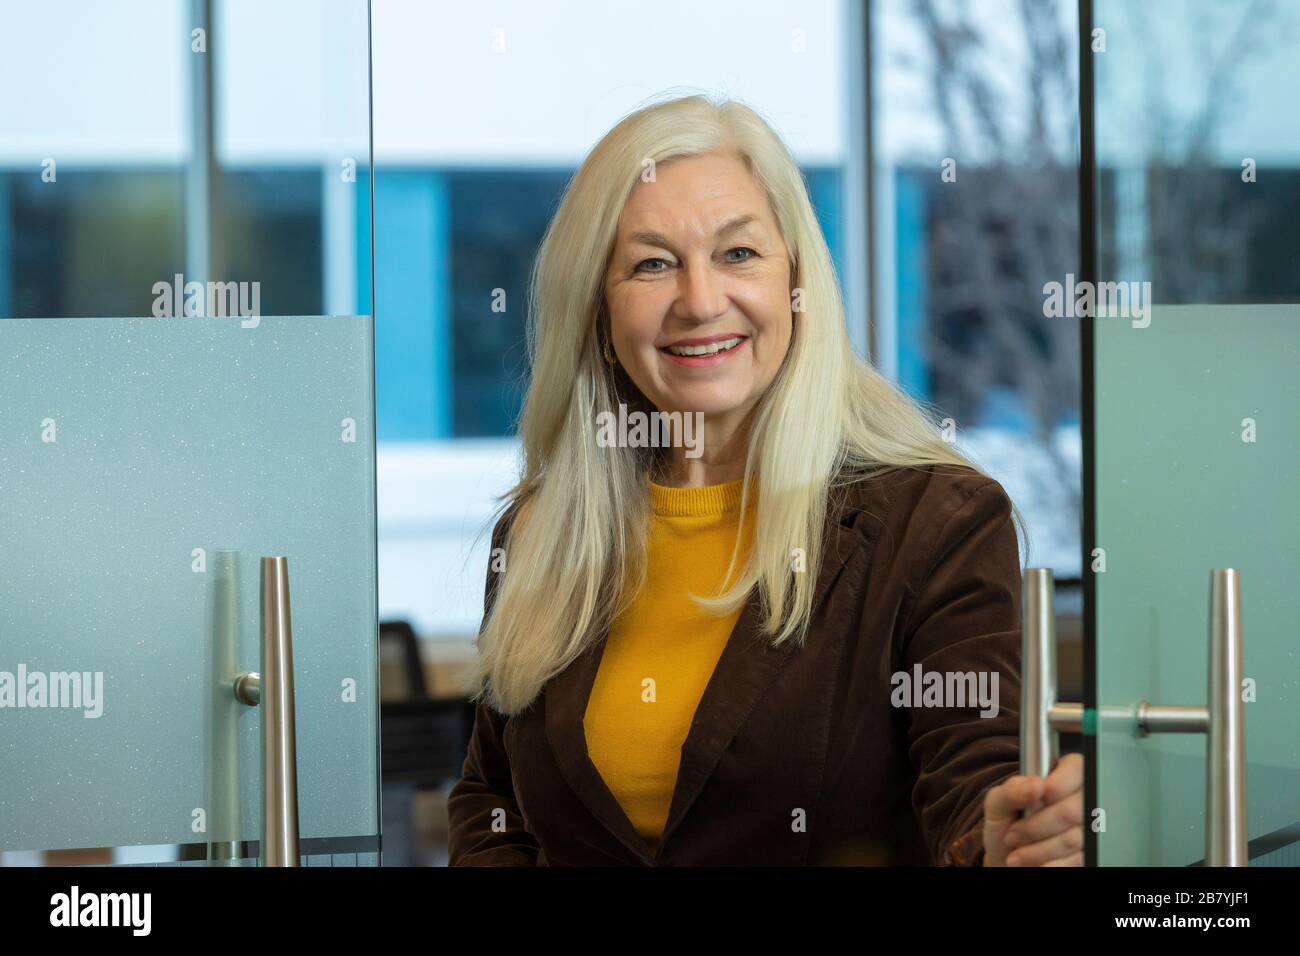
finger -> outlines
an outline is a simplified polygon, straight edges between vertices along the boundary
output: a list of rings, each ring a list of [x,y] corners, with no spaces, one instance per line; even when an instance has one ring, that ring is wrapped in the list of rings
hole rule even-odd
[[[1018,848],[1006,857],[1007,866],[1041,866],[1052,860],[1068,858],[1083,848],[1084,837],[1082,827],[1073,827],[1048,839]]]
[[[1043,798],[1045,803],[1052,804],[1082,788],[1084,776],[1084,762],[1081,754],[1071,753],[1060,759],[1055,767],[1046,778],[1046,784]]]
[[[1019,819],[1019,811],[1040,800],[1044,783],[1042,778],[1014,775],[988,791],[985,802],[984,812],[986,823],[1004,823]]]
[[[1052,860],[1043,864],[1043,866],[1057,866],[1080,867],[1085,865],[1084,853],[1080,851],[1065,859]]]
[[[1083,803],[1082,794],[1077,791],[1069,797],[1041,809],[1024,818],[1013,823],[1006,832],[1005,841],[1008,847],[1033,843],[1043,840],[1062,832],[1072,826],[1081,826],[1083,822]]]

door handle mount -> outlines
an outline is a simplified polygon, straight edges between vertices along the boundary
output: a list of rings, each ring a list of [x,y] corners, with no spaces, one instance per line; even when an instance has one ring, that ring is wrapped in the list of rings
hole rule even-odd
[[[1156,733],[1204,733],[1206,737],[1206,866],[1248,866],[1246,815],[1244,717],[1241,697],[1242,651],[1239,573],[1233,569],[1211,570],[1207,705],[1159,705],[1140,700],[1134,711],[1135,731],[1140,738]],[[1030,568],[1025,571],[1022,646],[1021,774],[1046,776],[1057,757],[1057,732],[1066,730],[1079,731],[1085,724],[1082,704],[1061,704],[1056,701],[1056,662],[1052,572],[1045,568]],[[1110,714],[1123,708],[1102,708]]]

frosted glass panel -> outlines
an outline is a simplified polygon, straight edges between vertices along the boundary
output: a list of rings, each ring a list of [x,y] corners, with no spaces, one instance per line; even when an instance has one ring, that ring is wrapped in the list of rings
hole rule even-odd
[[[1157,305],[1145,329],[1119,318],[1095,319],[1096,546],[1105,550],[1105,571],[1096,575],[1098,704],[1122,711],[1143,700],[1162,705],[1205,705],[1210,569],[1235,567],[1240,573],[1244,675],[1250,683],[1245,707],[1248,835],[1254,841],[1300,822],[1300,648],[1295,635],[1300,613],[1300,417],[1300,305],[1179,306]],[[1098,724],[1098,805],[1106,811],[1107,829],[1097,837],[1101,865],[1188,865],[1205,857],[1205,735],[1160,734],[1138,739],[1132,718],[1120,716]]]
[[[260,826],[259,711],[236,702],[229,682],[236,670],[259,670],[259,557],[287,555],[292,606],[301,836],[305,839],[377,835],[376,629],[372,319],[368,316],[263,317],[254,329],[233,318],[0,319],[0,705],[0,851],[257,840]],[[42,701],[40,675],[77,675],[91,693],[77,697],[72,679],[55,677]]]

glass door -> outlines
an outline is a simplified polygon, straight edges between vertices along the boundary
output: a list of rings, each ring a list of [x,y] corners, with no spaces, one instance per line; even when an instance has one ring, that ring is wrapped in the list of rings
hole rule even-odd
[[[1208,0],[1095,0],[1083,37],[1093,76],[1082,90],[1096,150],[1083,149],[1091,206],[1084,279],[1093,281],[1094,313],[1084,316],[1085,425],[1090,425],[1084,476],[1089,513],[1084,560],[1089,569],[1089,752],[1090,860],[1103,865],[1183,866],[1206,862],[1212,793],[1232,794],[1231,732],[1215,736],[1203,721],[1242,720],[1245,858],[1250,865],[1300,865],[1300,643],[1300,505],[1300,132],[1293,101],[1300,55],[1300,7]],[[1239,623],[1240,673],[1222,656],[1225,696],[1212,705],[1211,634]],[[1212,572],[1235,570],[1237,609],[1228,590],[1212,601]]]
[[[267,832],[291,865],[379,864],[373,320],[371,316],[369,14],[365,0],[330,3],[149,0],[125,5],[61,0],[13,7],[0,40],[0,561],[0,864],[254,865],[272,861]],[[41,77],[42,96],[24,97],[22,77]],[[58,71],[42,66],[50,50],[61,50]]]

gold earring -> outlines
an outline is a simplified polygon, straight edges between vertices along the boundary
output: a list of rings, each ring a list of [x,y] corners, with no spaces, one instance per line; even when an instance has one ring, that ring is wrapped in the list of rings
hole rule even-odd
[[[607,364],[614,365],[616,361],[615,357],[611,353],[608,340],[602,336],[602,350],[604,358]]]

